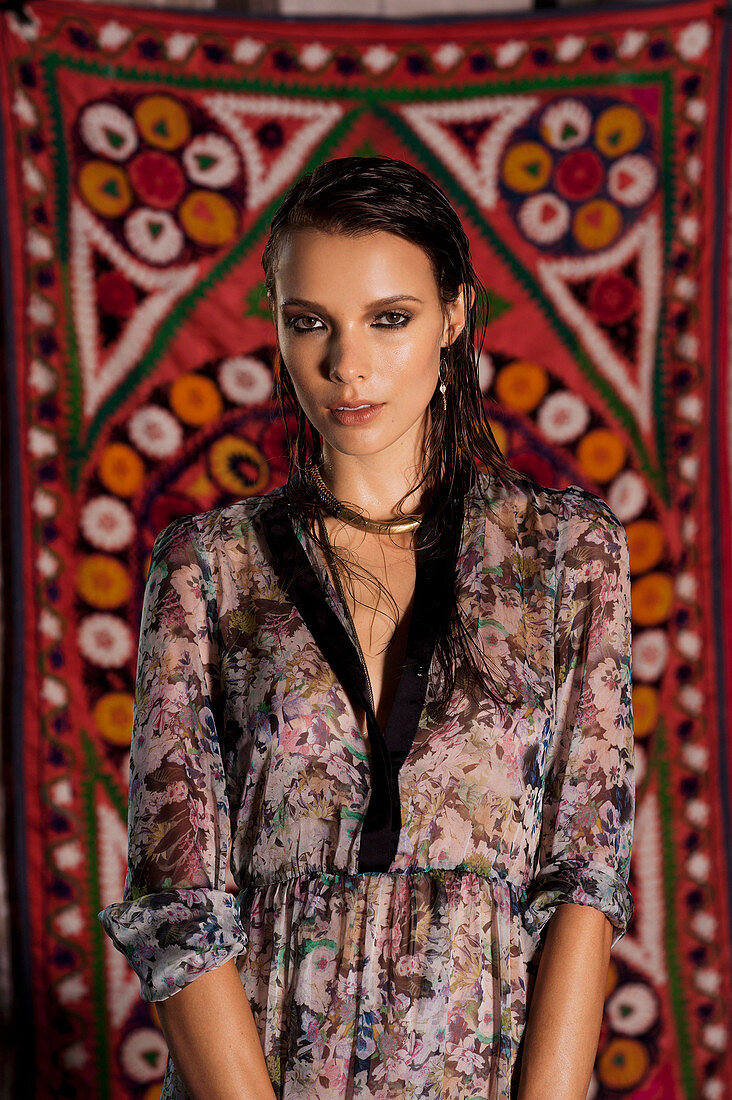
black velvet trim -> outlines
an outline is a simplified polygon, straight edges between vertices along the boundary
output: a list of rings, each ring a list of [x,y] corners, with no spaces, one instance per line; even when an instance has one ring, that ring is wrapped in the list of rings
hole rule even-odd
[[[361,832],[358,871],[388,871],[397,851],[402,819],[398,785],[398,773],[411,748],[424,706],[431,662],[440,628],[446,626],[463,528],[464,500],[460,494],[453,499],[446,515],[447,529],[440,547],[430,548],[429,543],[437,534],[437,520],[426,516],[420,528],[416,559],[416,581],[403,670],[385,731],[381,730],[369,699],[367,680],[356,646],[338,616],[328,604],[318,576],[296,534],[286,494],[282,488],[265,495],[256,514],[272,556],[272,563],[281,583],[344,689],[365,709],[371,749],[371,793]]]

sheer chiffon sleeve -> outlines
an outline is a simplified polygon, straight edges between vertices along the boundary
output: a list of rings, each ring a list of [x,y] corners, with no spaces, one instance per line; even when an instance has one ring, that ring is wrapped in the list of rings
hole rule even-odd
[[[555,724],[547,760],[538,864],[530,889],[524,923],[538,936],[560,903],[588,904],[603,912],[613,925],[612,945],[622,937],[635,909],[628,882],[635,810],[629,551],[625,529],[608,505],[595,495],[573,484],[564,491],[557,550],[557,585],[555,603]]]
[[[130,764],[128,838],[128,865],[122,900],[101,910],[98,918],[117,949],[124,953],[140,979],[141,996],[149,1002],[168,998],[201,974],[214,969],[246,949],[248,940],[239,920],[239,900],[225,890],[230,824],[225,772],[217,730],[219,660],[215,588],[193,517],[183,517],[168,525],[155,540],[144,595],[137,662]]]

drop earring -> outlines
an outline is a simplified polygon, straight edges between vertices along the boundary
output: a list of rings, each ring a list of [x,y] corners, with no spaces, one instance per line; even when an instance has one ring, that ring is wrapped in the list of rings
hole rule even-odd
[[[440,365],[438,368],[438,372],[439,388],[442,395],[444,413],[448,412],[447,411],[446,384],[440,373],[440,369],[443,365],[443,361],[441,357],[440,361]]]

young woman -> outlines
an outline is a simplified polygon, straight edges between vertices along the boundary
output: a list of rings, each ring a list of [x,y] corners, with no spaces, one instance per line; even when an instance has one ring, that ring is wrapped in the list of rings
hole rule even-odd
[[[129,867],[122,901],[101,911],[102,925],[139,974],[143,999],[155,1002],[171,1054],[162,1096],[217,1100],[389,1098],[584,1100],[598,1045],[610,948],[624,932],[635,908],[628,883],[634,812],[629,560],[625,530],[606,503],[580,486],[549,489],[518,473],[502,457],[486,419],[477,366],[476,323],[485,298],[459,218],[441,190],[414,166],[387,158],[348,158],[327,162],[294,184],[275,216],[262,259],[278,342],[274,377],[283,412],[298,423],[286,486],[173,522],[155,540],[142,611],[130,777]],[[228,859],[238,894],[225,889]]]

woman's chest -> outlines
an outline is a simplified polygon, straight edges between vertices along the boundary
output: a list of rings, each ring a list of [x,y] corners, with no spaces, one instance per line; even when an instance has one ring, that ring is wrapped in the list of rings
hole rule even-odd
[[[340,772],[348,785],[357,777],[367,783],[370,747],[364,710],[350,677],[339,676],[299,609],[282,594],[274,600],[268,586],[257,595],[250,592],[245,613],[230,617],[222,631],[224,654],[221,669],[227,743],[239,757],[238,774],[260,761],[295,783],[308,783],[314,775],[321,781]],[[541,640],[550,642],[550,601],[533,605],[527,621],[503,587],[494,587],[491,603],[464,601],[463,608],[467,626],[498,684],[507,687],[503,706],[487,696],[471,702],[462,689],[456,688],[445,720],[433,721],[431,707],[440,674],[435,659],[429,667],[426,696],[409,733],[410,746],[400,769],[444,789],[449,774],[454,798],[478,802],[491,792],[514,798],[538,783],[543,767],[543,745],[553,710],[553,665]],[[401,624],[390,633],[375,634],[366,591],[363,602],[349,607],[360,647],[345,629],[338,645],[351,650],[353,663],[365,662],[381,730],[386,730],[410,626],[410,583],[407,575],[402,591],[393,589]],[[336,624],[335,612],[328,621]]]
[[[225,693],[226,765],[232,806],[242,806],[241,821],[267,823],[267,850],[288,853],[309,843],[308,837],[336,836],[348,848],[373,799],[378,749],[363,722],[364,713],[348,686],[338,676],[294,613],[274,619],[269,611],[254,644],[232,650],[226,663]],[[460,688],[454,691],[447,719],[434,720],[429,703],[437,683],[432,669],[426,702],[415,723],[405,757],[394,760],[393,780],[401,829],[399,859],[410,861],[416,852],[426,863],[460,862],[467,850],[489,864],[504,857],[520,874],[527,848],[523,840],[536,834],[552,722],[550,695],[539,698],[528,690],[520,702],[500,709],[487,697],[474,704]],[[244,844],[255,844],[254,831]]]
[[[352,682],[366,672],[380,726],[385,730],[392,697],[402,680],[408,644],[415,650],[415,628],[427,626],[439,597],[424,580],[416,587],[416,556],[399,546],[390,551],[382,546],[368,556],[361,547],[359,568],[350,571],[346,583],[325,555],[315,553],[307,540],[296,566],[298,581],[292,586],[279,561],[254,539],[248,548],[246,577],[228,571],[221,582],[227,586],[223,602],[230,610],[220,618],[222,686],[255,710],[268,695],[277,700],[296,693],[299,700],[295,710],[307,716],[308,707],[329,706],[333,689],[346,703],[346,710],[364,735],[365,727]],[[505,696],[519,699],[519,710],[549,709],[553,706],[555,574],[552,545],[533,544],[530,554],[480,519],[467,524],[456,566],[442,577],[443,587],[453,588],[466,640],[482,654],[498,683],[505,685]],[[437,670],[432,648],[432,660],[427,662],[428,696]],[[492,722],[491,701],[480,708],[480,722]],[[419,607],[414,610],[417,587]]]
[[[415,589],[416,569],[414,554],[398,547],[394,549],[379,547],[379,555],[362,556],[358,573],[349,575],[343,573],[341,567],[331,564],[328,570],[329,578],[340,601],[341,609],[350,622],[352,638],[366,671],[368,688],[377,720],[382,729],[386,729],[399,686],[407,654],[409,634]],[[366,732],[366,716],[364,707],[356,707],[357,719],[362,732]]]

